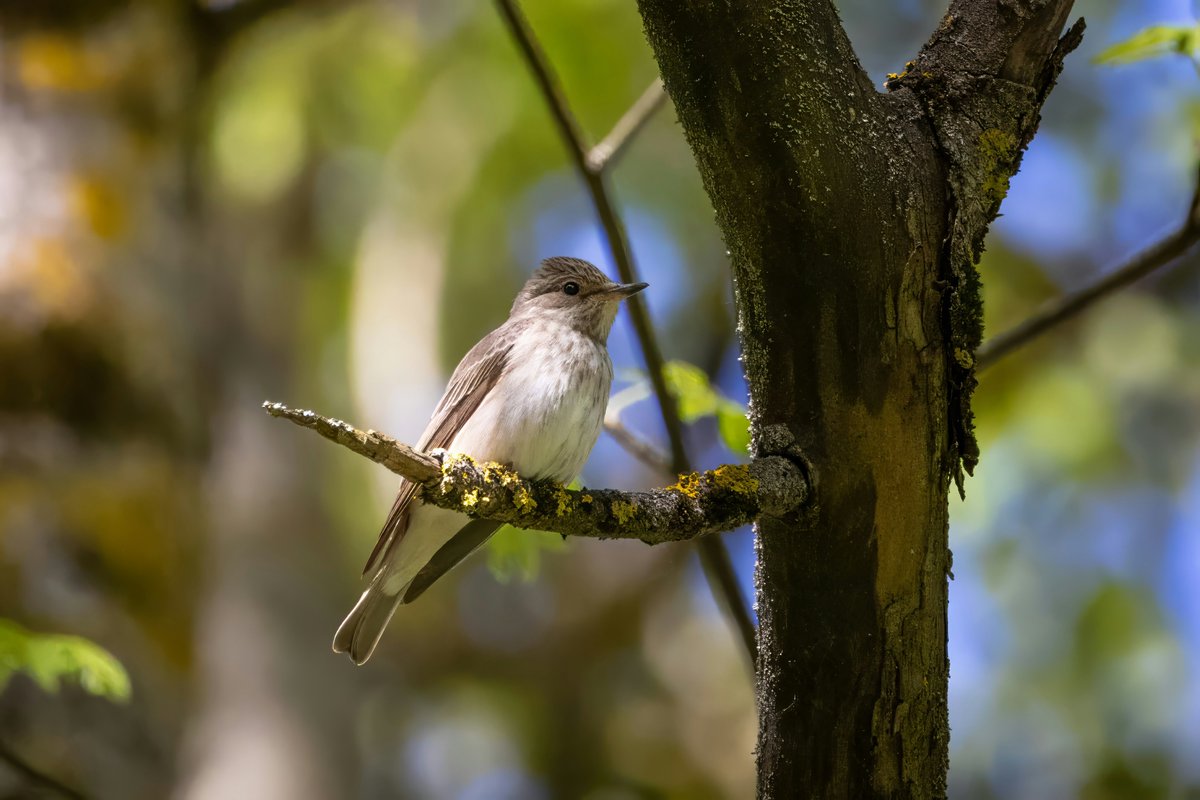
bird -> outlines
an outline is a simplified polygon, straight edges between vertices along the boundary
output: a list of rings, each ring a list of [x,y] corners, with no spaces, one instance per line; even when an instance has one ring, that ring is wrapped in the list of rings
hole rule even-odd
[[[615,283],[593,264],[577,258],[558,256],[544,259],[517,294],[506,321],[478,342],[459,362],[416,447],[425,453],[437,448],[509,466],[524,478],[569,482],[578,476],[600,434],[613,374],[606,343],[621,301],[647,288],[647,283]],[[398,606],[410,602],[489,539],[501,524],[421,503],[418,485],[404,479],[363,572],[367,587],[334,636],[333,649],[361,665],[369,659]]]

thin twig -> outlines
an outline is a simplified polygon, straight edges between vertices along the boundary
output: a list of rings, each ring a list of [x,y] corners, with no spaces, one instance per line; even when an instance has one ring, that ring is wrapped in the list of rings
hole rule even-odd
[[[667,476],[672,474],[671,465],[666,455],[652,444],[633,432],[617,419],[606,419],[604,423],[604,429],[624,450],[647,466]]]
[[[1200,238],[1200,174],[1184,223],[1177,230],[1132,257],[1124,264],[1083,289],[1052,300],[1027,319],[1010,329],[986,341],[976,352],[976,369],[982,370],[1051,329],[1075,317],[1101,300],[1173,261],[1188,251]]]
[[[514,0],[496,0],[499,9],[532,72],[570,154],[585,183],[603,228],[620,277],[623,282],[639,282],[623,224],[611,203],[603,174],[591,171],[587,161],[588,149],[583,135],[558,84],[557,80],[529,26]],[[679,472],[686,471],[687,458],[683,447],[682,426],[663,376],[663,358],[649,320],[643,296],[634,295],[627,303],[655,395],[659,402],[671,445],[673,463]]]
[[[57,794],[72,800],[87,800],[85,795],[51,776],[34,767],[5,745],[0,744],[0,760],[6,764],[15,772],[30,783],[38,785]]]
[[[753,521],[761,514],[780,516],[792,513],[808,500],[808,486],[802,469],[786,457],[774,456],[756,459],[747,465],[726,465],[710,471],[680,476],[675,486],[636,492],[595,489],[570,490],[555,482],[527,480],[503,465],[477,462],[467,456],[440,453],[425,454],[376,431],[362,431],[345,422],[268,401],[262,407],[270,415],[304,427],[421,485],[421,499],[424,503],[480,518],[507,523],[520,528],[604,539],[637,539],[649,544],[682,541],[732,529]]]
[[[609,134],[589,151],[586,158],[586,165],[589,171],[598,174],[604,172],[606,168],[615,163],[631,140],[649,120],[665,103],[667,95],[661,78],[656,78],[618,121]]]
[[[638,282],[638,278],[622,221],[613,207],[603,171],[594,171],[589,165],[589,149],[547,59],[515,0],[495,0],[501,15],[524,56],[571,156],[585,184],[608,241],[611,253],[622,282]],[[668,390],[663,373],[663,358],[653,331],[643,298],[636,294],[627,303],[637,337],[668,436],[673,471],[680,474],[692,471],[683,440],[682,426],[674,400]],[[752,663],[756,659],[756,632],[749,608],[741,592],[728,552],[716,537],[699,540],[699,554],[711,587],[732,616]]]

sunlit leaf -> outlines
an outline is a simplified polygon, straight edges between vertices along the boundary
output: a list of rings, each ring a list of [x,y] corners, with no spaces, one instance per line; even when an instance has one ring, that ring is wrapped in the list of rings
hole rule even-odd
[[[299,171],[307,144],[303,116],[303,96],[296,84],[277,74],[272,74],[254,82],[248,81],[229,92],[223,105],[218,109],[213,137],[213,153],[218,176],[221,182],[235,193],[248,199],[262,201],[271,199],[289,185]]]
[[[680,418],[687,424],[716,413],[719,397],[710,384],[708,377],[699,367],[684,361],[674,360],[664,364],[663,375],[668,388],[677,401]]]
[[[15,672],[24,672],[46,692],[57,692],[63,681],[75,682],[88,693],[120,702],[126,701],[130,694],[130,679],[122,665],[107,651],[84,638],[75,636],[31,633],[12,621],[0,619],[0,692]]]
[[[749,452],[750,440],[749,422],[746,415],[746,407],[736,402],[723,398],[718,406],[717,413],[718,428],[722,441],[731,452],[738,454],[745,454]]]
[[[565,539],[557,534],[520,530],[504,524],[489,541],[487,553],[488,568],[500,583],[508,583],[515,579],[524,582],[534,581],[540,571],[541,557],[544,552],[560,552],[566,549]]]
[[[1095,63],[1123,64],[1135,62],[1174,53],[1195,57],[1200,43],[1200,25],[1155,25],[1144,29],[1125,40],[1107,48],[1095,57]]]
[[[1064,367],[1042,370],[1030,376],[1014,394],[1014,433],[1020,431],[1031,455],[1062,468],[1103,470],[1115,448],[1115,410],[1111,395],[1092,372],[1077,366]]]
[[[487,543],[487,561],[489,569],[499,582],[508,583],[515,579],[525,582],[535,581],[539,573],[542,553],[563,552],[567,546],[565,539],[559,534],[517,529],[509,525],[503,525]],[[578,489],[582,486],[578,479],[570,483],[567,488]]]
[[[677,401],[680,418],[684,423],[692,423],[708,417],[715,417],[722,442],[734,453],[744,456],[749,448],[750,438],[745,406],[722,395],[711,383],[706,373],[697,366],[681,360],[671,360],[664,365],[663,374],[667,389]],[[649,397],[652,392],[648,379],[644,376],[615,395],[609,402],[609,415],[616,415],[629,406]]]

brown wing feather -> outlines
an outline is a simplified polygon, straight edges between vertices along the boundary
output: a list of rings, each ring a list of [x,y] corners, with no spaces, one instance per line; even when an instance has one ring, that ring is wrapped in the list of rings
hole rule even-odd
[[[488,540],[501,524],[493,520],[477,519],[470,522],[462,528],[438,550],[430,561],[418,572],[409,585],[403,597],[402,603],[410,603],[422,594],[425,590]]]
[[[494,331],[483,339],[464,356],[452,375],[448,386],[417,446],[422,451],[448,447],[466,421],[494,386],[505,369],[516,330],[507,325]],[[368,559],[363,572],[364,576],[380,565],[386,556],[402,538],[408,524],[409,511],[418,486],[406,480],[402,480],[395,500],[375,546]]]

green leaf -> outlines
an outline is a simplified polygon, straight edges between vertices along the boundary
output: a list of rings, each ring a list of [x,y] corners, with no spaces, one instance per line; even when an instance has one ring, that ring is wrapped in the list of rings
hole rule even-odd
[[[663,375],[669,391],[676,399],[681,420],[685,423],[690,423],[702,418],[715,414],[718,406],[719,396],[712,387],[706,374],[699,367],[684,361],[674,360],[664,364]]]
[[[558,534],[520,530],[504,524],[488,542],[487,560],[488,566],[494,577],[502,583],[508,583],[515,579],[524,582],[532,582],[540,572],[541,557],[544,552],[560,552],[566,549],[566,541]]]
[[[1114,44],[1097,55],[1094,59],[1095,63],[1126,64],[1174,53],[1195,58],[1200,44],[1200,26],[1194,25],[1157,25],[1145,28],[1124,41]]]
[[[65,635],[35,634],[8,620],[0,619],[0,692],[4,689],[12,675],[17,672],[24,672],[46,692],[56,693],[64,680],[78,683],[88,693],[123,703],[129,698],[131,689],[129,676],[117,659],[101,647],[82,637]]]
[[[744,455],[749,452],[750,442],[750,436],[749,423],[744,406],[734,401],[722,398],[717,410],[718,429],[722,440],[726,447],[732,452],[739,455]]]
[[[681,360],[673,360],[664,364],[663,373],[668,390],[676,400],[681,421],[691,423],[710,416],[716,416],[719,433],[724,444],[735,454],[744,455],[748,452],[750,439],[745,406],[724,396],[712,385],[704,371],[697,366]],[[641,379],[619,392],[610,400],[608,414],[616,415],[629,406],[650,396],[651,392],[649,381],[644,375]]]

